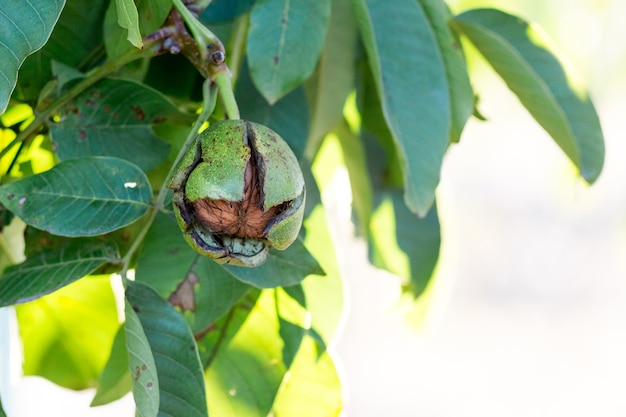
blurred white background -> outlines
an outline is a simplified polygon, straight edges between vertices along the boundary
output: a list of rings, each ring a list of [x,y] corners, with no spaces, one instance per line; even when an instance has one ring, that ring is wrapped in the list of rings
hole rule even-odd
[[[456,12],[472,7],[491,6],[505,9],[540,24],[589,85],[605,131],[607,157],[604,172],[593,188],[583,184],[564,155],[482,62],[476,61],[473,82],[481,97],[480,109],[489,122],[470,121],[460,144],[453,147],[445,160],[439,192],[440,215],[443,229],[443,247],[435,285],[433,303],[420,330],[411,327],[398,303],[397,279],[366,265],[364,244],[351,236],[346,174],[339,171],[325,197],[331,204],[338,245],[342,250],[348,302],[344,324],[333,348],[344,372],[347,417],[391,416],[396,417],[422,416],[437,417],[625,416],[626,412],[626,246],[626,148],[622,133],[626,110],[626,46],[623,19],[626,14],[626,2],[619,0],[560,0],[458,1],[450,2]],[[76,393],[57,388],[41,378],[21,378],[19,364],[11,363],[13,372],[7,373],[7,362],[0,360],[0,393],[9,417],[62,415],[66,417],[132,416],[132,399],[128,396],[111,406],[88,409],[94,391]],[[0,343],[0,358],[6,358],[10,348],[19,353],[19,346]],[[0,310],[0,323],[6,323],[13,313],[7,309]],[[0,325],[0,341],[7,341],[6,326]],[[36,402],[32,400],[32,389],[38,393]]]
[[[490,120],[470,122],[459,145],[453,147],[445,160],[438,197],[443,231],[443,245],[435,289],[434,305],[420,331],[412,331],[397,304],[398,291],[393,278],[362,265],[345,264],[351,302],[346,324],[336,347],[346,375],[348,417],[392,416],[397,417],[421,416],[437,417],[626,416],[626,199],[626,145],[623,132],[626,115],[626,47],[622,17],[626,15],[626,1],[551,0],[545,1],[453,1],[456,11],[478,6],[500,7],[539,23],[588,83],[605,131],[607,158],[603,174],[592,188],[578,179],[572,165],[483,62],[475,63],[473,83],[481,96],[480,111]],[[365,248],[345,234],[341,238],[346,252],[365,253]],[[346,209],[339,202],[337,209],[345,221]]]

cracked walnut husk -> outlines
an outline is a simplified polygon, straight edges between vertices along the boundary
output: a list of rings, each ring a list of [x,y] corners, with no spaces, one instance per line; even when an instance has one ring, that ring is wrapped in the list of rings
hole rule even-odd
[[[302,223],[305,197],[304,179],[297,159],[287,144],[277,133],[262,125],[243,120],[224,120],[215,123],[197,136],[195,144],[183,157],[169,185],[174,191],[173,201],[176,217],[187,241],[196,251],[219,262],[250,267],[261,265],[266,259],[270,248],[285,250],[297,237]]]

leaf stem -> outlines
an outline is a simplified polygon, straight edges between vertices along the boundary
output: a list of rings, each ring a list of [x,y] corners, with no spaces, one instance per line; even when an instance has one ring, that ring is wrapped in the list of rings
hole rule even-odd
[[[181,0],[172,0],[173,4],[191,31],[197,43],[201,55],[203,59],[207,58],[209,43],[220,44],[221,46],[221,41],[205,26],[197,20],[197,19],[187,8],[182,2]]]
[[[39,129],[54,113],[66,103],[74,98],[103,78],[116,72],[122,67],[128,63],[142,57],[152,56],[155,52],[150,49],[149,45],[145,45],[145,49],[141,50],[133,48],[116,59],[108,62],[87,73],[86,77],[84,78],[42,111],[36,114],[35,119],[8,144],[5,148],[0,151],[0,158],[7,154],[14,146],[29,139],[31,137],[37,134]]]
[[[213,112],[216,103],[217,93],[217,86],[208,79],[203,83],[203,103],[202,110],[191,129],[175,160],[172,164],[164,182],[159,190],[154,204],[150,209],[147,219],[139,233],[122,259],[123,264],[121,274],[125,280],[133,257],[141,245],[157,214],[163,207],[168,191],[168,185],[180,161],[193,143],[201,127],[208,119]]]
[[[215,74],[214,78],[219,90],[225,112],[229,119],[240,119],[239,109],[232,88],[231,77],[228,71],[224,70]]]

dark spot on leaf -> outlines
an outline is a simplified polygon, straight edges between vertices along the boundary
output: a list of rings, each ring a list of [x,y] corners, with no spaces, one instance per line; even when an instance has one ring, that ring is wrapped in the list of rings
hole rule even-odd
[[[141,371],[139,366],[135,366],[135,380],[139,379],[140,375],[141,375]]]
[[[147,366],[146,364],[142,364],[141,369],[142,371],[146,371],[147,370]]]
[[[193,346],[190,346],[190,350],[193,351],[195,350],[195,345],[191,345]]]
[[[168,118],[160,116],[162,117],[157,117],[153,119],[153,124],[156,124],[164,122],[167,120],[167,119]]]
[[[91,91],[91,96],[95,98],[98,98],[102,97],[102,93],[101,93],[97,91],[93,91],[92,93]]]
[[[145,118],[145,114],[143,110],[140,106],[130,106],[131,110],[135,113],[136,118],[141,121],[143,121]]]
[[[12,200],[15,196],[14,194],[8,194],[7,197],[8,200]]]
[[[135,304],[135,305],[132,306],[134,312],[139,313],[140,311],[139,306]]]
[[[173,256],[180,252],[180,248],[178,247],[173,249],[172,249],[167,252],[169,254],[167,255],[171,255]]]
[[[121,240],[126,241],[130,240],[131,235],[130,232],[125,232],[120,236]]]
[[[151,382],[147,382],[146,387],[147,385],[147,388],[151,389],[153,387],[153,383]]]
[[[170,296],[167,300],[174,306],[189,311],[195,311],[195,298],[194,287],[198,284],[199,280],[198,276],[193,271],[188,273],[185,279],[179,284],[177,288]]]
[[[279,61],[279,57],[277,55],[273,57],[274,64],[277,65]]]
[[[79,113],[79,109],[77,107],[73,107],[70,111],[75,114],[78,114]]]
[[[281,20],[281,24],[284,25],[287,23],[286,17],[285,19],[284,16]]]
[[[86,138],[86,134],[85,130],[81,129],[80,131],[79,129],[79,137],[82,141],[83,140]]]
[[[93,106],[97,103],[95,101],[91,100],[87,100],[86,103],[87,106]]]
[[[113,113],[113,116],[112,114],[113,119],[119,119],[119,114],[117,113]]]
[[[104,112],[108,112],[107,113],[110,111],[110,107],[109,105],[105,105],[103,108]]]

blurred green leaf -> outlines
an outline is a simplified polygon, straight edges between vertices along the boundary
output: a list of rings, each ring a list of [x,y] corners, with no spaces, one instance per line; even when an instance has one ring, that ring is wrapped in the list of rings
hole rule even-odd
[[[268,415],[270,411],[276,395],[287,370],[282,359],[283,342],[279,334],[279,321],[275,304],[274,291],[264,291],[243,324],[232,338],[224,342],[206,372],[207,394],[210,399],[209,410],[211,415],[223,417],[259,417]]]
[[[366,215],[360,215],[357,211],[357,220],[361,221],[362,216],[366,222],[364,234],[367,238],[370,261],[376,266],[406,279],[406,287],[416,296],[421,294],[432,277],[438,258],[440,244],[439,225],[434,206],[424,218],[419,218],[404,205],[401,189],[403,182],[398,167],[398,151],[390,132],[385,125],[380,104],[367,81],[370,74],[364,71],[364,82],[360,87],[362,123],[363,130],[359,139],[350,137],[351,131],[338,131],[350,177],[357,192],[364,195],[354,195],[354,207],[364,206]],[[367,193],[368,187],[372,187],[368,197]],[[364,166],[368,171],[364,172]]]
[[[370,226],[369,242],[370,258],[372,264],[396,274],[408,280],[408,287],[416,297],[423,293],[432,276],[439,257],[440,241],[440,227],[435,203],[425,218],[420,218],[406,208],[403,202],[401,192],[389,190],[378,195],[379,204],[375,207]]]
[[[255,1],[256,0],[213,0],[199,16],[201,20],[212,23],[219,23],[232,20],[241,15],[248,12],[252,7]]]
[[[105,79],[88,89],[68,104],[61,120],[51,125],[51,138],[59,158],[63,160],[86,156],[114,156],[133,162],[145,171],[149,171],[164,161],[169,153],[170,145],[156,136],[152,129],[152,125],[168,122],[180,122],[184,123],[193,121],[194,116],[183,114],[165,97],[155,90],[133,81]]]
[[[516,95],[530,113],[579,169],[582,176],[590,183],[594,182],[600,174],[604,161],[604,141],[602,131],[596,111],[586,92],[578,89],[564,71],[560,63],[544,44],[539,33],[526,22],[519,18],[494,9],[475,9],[455,17],[454,24],[475,46]]]
[[[276,314],[278,318],[279,330],[279,335],[283,342],[282,353],[282,360],[286,368],[290,368],[299,350],[302,341],[307,331],[306,326],[311,325],[307,318],[309,315],[302,305],[281,289],[276,289],[274,293],[275,301]]]
[[[2,402],[0,397],[0,417],[6,417],[6,414],[2,405]]]
[[[101,28],[108,0],[94,0],[90,1],[76,0],[68,0],[48,41],[42,49],[28,57],[20,68],[15,95],[20,101],[35,102],[44,86],[51,78],[51,61],[57,61],[69,67],[79,68],[85,71],[101,57],[103,37]]]
[[[265,125],[275,131],[287,142],[298,159],[302,157],[306,144],[309,127],[309,109],[304,89],[300,87],[287,94],[272,105],[268,103],[254,85],[250,76],[247,64],[243,66],[236,90],[236,97],[239,104],[242,118]]]
[[[385,118],[396,142],[399,152],[399,159],[404,175],[405,201],[410,210],[422,216],[426,215],[435,198],[434,193],[439,181],[442,160],[449,141],[450,121],[450,104],[445,69],[436,40],[420,5],[414,0],[396,0],[392,8],[385,0],[355,0],[354,5],[361,34],[381,100]]]
[[[0,202],[30,225],[63,236],[94,236],[112,231],[134,222],[147,211],[152,197],[152,191],[145,175],[138,167],[121,159],[106,157],[86,157],[66,161],[41,174],[31,176],[0,187]]]
[[[143,79],[143,83],[148,86],[157,89],[159,92],[175,99],[200,101],[202,97],[198,97],[202,90],[201,84],[204,79],[184,55],[163,54],[150,59],[150,63],[148,71]],[[177,74],[173,78],[172,74]]]
[[[131,305],[127,299],[125,299],[125,314],[126,320],[124,326],[126,337],[126,348],[128,352],[128,371],[132,376],[133,395],[136,406],[136,417],[156,417],[159,412],[160,404],[160,386],[154,356],[144,330],[142,324],[135,311],[136,307]]]
[[[317,354],[316,342],[311,337],[305,337],[302,342],[296,358],[290,368],[290,376],[281,387],[273,406],[272,415],[276,417],[288,417],[292,416],[305,417],[338,417],[342,411],[341,383],[334,364],[329,354],[325,353],[319,358]]]
[[[473,112],[474,108],[474,94],[471,86],[467,68],[460,41],[452,30],[449,24],[452,18],[449,8],[443,0],[419,0],[433,30],[444,62],[450,99],[450,114],[451,118],[450,131],[450,141],[458,142],[466,122]]]
[[[95,386],[98,378],[107,360],[108,351],[102,347],[111,345],[119,325],[115,301],[108,276],[85,278],[37,300],[16,306],[19,329],[23,345],[24,358],[23,369],[25,375],[38,375],[64,387],[77,390]]]
[[[227,346],[229,342],[239,330],[253,309],[262,291],[252,287],[251,290],[242,297],[229,311],[226,315],[217,320],[209,331],[203,337],[198,340],[199,351],[204,368],[208,369],[222,347]]]
[[[12,216],[11,220],[8,224],[3,226],[0,235],[0,273],[2,273],[7,267],[21,262],[24,258],[24,233],[25,225],[19,218]]]
[[[50,293],[59,289],[91,273],[106,263],[119,263],[120,259],[115,246],[110,243],[79,240],[74,242],[70,246],[54,250],[46,250],[36,254],[32,254],[23,262],[17,265],[9,266],[0,277],[0,306],[26,302]]]
[[[315,329],[327,343],[334,335],[344,308],[343,287],[337,256],[337,252],[330,231],[325,210],[321,203],[316,205],[305,219],[303,223],[305,234],[304,242],[307,249],[320,264],[325,273],[323,277],[313,275],[304,280],[302,284],[306,298],[306,308],[311,314],[311,320],[310,329]],[[324,159],[324,154],[318,154],[317,159]],[[311,191],[313,187],[309,186],[307,192]]]
[[[143,42],[139,27],[139,17],[136,5],[133,0],[115,0],[117,12],[117,22],[122,28],[127,29],[127,40],[134,46],[138,48],[143,48]]]
[[[362,138],[365,148],[374,192],[373,206],[369,222],[368,245],[370,262],[374,265],[406,279],[408,287],[416,298],[424,291],[432,276],[439,257],[440,241],[440,227],[435,204],[425,217],[421,218],[410,211],[404,204],[401,189],[386,185],[385,178],[389,165],[394,163],[393,157],[381,158],[386,152],[385,147],[381,147],[380,141],[391,142],[391,138],[383,136],[377,141],[368,134],[363,134]]]
[[[131,281],[127,281],[126,300],[139,319],[154,357],[158,378],[160,395],[159,414],[167,415],[192,417],[197,416],[207,416],[207,404],[202,366],[200,360],[196,343],[190,330],[183,318],[169,303],[148,286],[142,283]]]
[[[345,122],[338,126],[335,131],[342,149],[344,161],[349,175],[352,194],[352,207],[356,215],[358,230],[362,235],[367,236],[368,230],[373,208],[373,191],[368,169],[366,152],[361,139],[352,132]]]
[[[315,258],[309,253],[301,240],[297,239],[290,247],[283,251],[271,250],[267,260],[263,265],[255,268],[248,268],[229,265],[223,265],[223,267],[239,280],[258,288],[271,288],[297,285],[306,277],[312,274],[323,275],[324,273]]]
[[[27,56],[41,48],[48,40],[65,4],[65,0],[41,0],[35,5],[29,2],[14,1],[4,4],[0,16],[0,67],[0,115],[5,111],[11,94],[15,87],[18,75],[18,70]]]
[[[299,303],[302,307],[306,308],[306,295],[303,288],[301,284],[293,286],[283,287],[283,290],[294,300]]]
[[[317,151],[324,136],[338,124],[342,118],[344,104],[349,93],[354,88],[354,84],[358,31],[350,0],[333,0],[329,28],[316,71],[309,81],[306,89],[312,95],[311,116],[311,128],[308,135],[307,156],[311,161]]]
[[[116,334],[110,352],[108,360],[98,380],[96,393],[91,403],[91,407],[95,406],[104,405],[119,399],[132,390],[133,384],[129,370],[128,353],[126,347],[126,331],[123,324]]]
[[[196,253],[183,238],[179,227],[173,217],[159,213],[147,235],[143,248],[138,260],[136,271],[136,281],[148,284],[157,291],[159,295],[181,309],[194,334],[201,334],[218,319],[228,312],[238,300],[242,298],[250,288],[213,261]]]
[[[321,52],[330,16],[330,0],[309,1],[305,0],[258,0],[252,9],[250,17],[250,25],[247,41],[247,54],[252,78],[256,86],[269,103],[274,103],[280,98],[297,87],[312,74]]]

